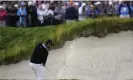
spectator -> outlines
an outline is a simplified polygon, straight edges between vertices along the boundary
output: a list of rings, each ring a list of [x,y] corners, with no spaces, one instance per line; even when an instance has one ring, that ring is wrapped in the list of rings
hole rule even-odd
[[[29,26],[35,27],[36,25],[37,27],[37,21],[38,23],[37,18],[37,10],[35,4],[33,2],[29,1],[28,4],[28,9],[27,14],[28,20],[29,24],[28,22]]]
[[[80,20],[84,20],[85,10],[86,9],[84,9],[86,4],[85,3],[81,3],[81,5],[78,9],[79,14],[79,18]]]
[[[87,17],[91,17],[91,9],[92,5],[90,1],[86,7],[86,11]]]
[[[60,14],[64,14],[65,11],[61,9],[63,9],[60,3],[59,5],[58,3],[57,8],[56,6],[54,11],[56,16],[57,15]]]
[[[7,26],[13,26],[14,24],[12,23],[13,19],[12,21],[13,17],[12,14],[14,13],[13,6],[15,6],[11,3],[7,3],[7,12],[8,14],[6,18],[6,22]]]
[[[48,7],[50,8],[46,11],[46,15],[49,16],[49,15],[54,16],[54,8],[52,7]]]
[[[119,9],[120,5],[119,2],[115,2],[114,6],[115,10],[115,16],[118,16],[119,14]]]
[[[107,16],[113,16],[115,13],[115,8],[113,6],[113,2],[112,4],[110,1],[109,6],[107,9]]]
[[[83,2],[81,1],[79,1],[78,4],[78,8],[82,6],[83,6]]]
[[[95,3],[94,3],[96,15],[98,17],[100,17],[101,13],[100,8],[99,10],[98,6],[100,3],[101,2],[97,2]]]
[[[62,16],[65,16],[65,11],[66,13],[65,8],[64,10],[61,6],[61,4],[57,4],[59,5],[55,8],[54,12],[58,20],[59,18],[60,20],[64,17]]]
[[[69,20],[78,20],[79,16],[78,14],[78,10],[75,8],[73,2],[70,7],[66,9],[66,19]]]
[[[95,6],[91,7],[91,18],[96,18],[97,17],[97,13],[95,7],[93,7]]]
[[[7,13],[4,7],[5,6],[0,6],[0,26],[4,27],[5,26],[6,26],[5,20]]]
[[[16,5],[12,6],[12,10],[11,8],[8,14],[9,19],[10,21],[8,22],[10,22],[8,26],[11,26],[16,27],[17,25],[18,17],[16,13],[17,13],[18,8],[18,4],[14,4]]]
[[[45,17],[44,25],[53,25],[54,15],[54,6],[52,5],[50,5],[48,10],[45,10],[45,16],[44,19]]]
[[[48,10],[50,5],[48,5],[50,4],[45,2],[41,4],[43,9]]]
[[[99,11],[100,9],[100,16],[101,16],[105,15],[106,7],[104,7],[104,3],[100,2],[97,2],[97,7]]]
[[[45,10],[41,7],[43,6],[39,6],[37,10],[38,19],[39,21],[39,25],[42,26],[44,22]]]
[[[19,17],[19,21],[18,26],[21,27],[26,27],[26,20],[27,12],[25,7],[25,3],[23,2],[21,2],[20,7],[17,12],[17,14]]]
[[[131,13],[130,6],[126,3],[122,3],[119,8],[120,18],[130,18],[130,11]]]
[[[65,9],[62,8],[61,4],[57,4],[59,5],[55,8],[54,13],[55,13],[55,17],[54,24],[59,24],[64,22],[65,16],[64,18],[65,14],[65,11],[66,13]]]
[[[75,1],[74,6],[78,11],[79,5],[79,4],[80,3],[76,2]]]
[[[7,9],[7,5],[6,2],[3,2],[3,5],[5,9]]]
[[[17,21],[19,22],[19,26],[24,26],[22,27],[31,26],[29,27],[34,26],[51,25],[59,24],[63,22],[67,19],[68,20],[76,20],[81,19],[79,20],[84,20],[85,15],[89,16],[87,17],[95,18],[101,15],[105,15],[103,14],[110,16],[118,15],[119,16],[122,18],[128,18],[133,16],[133,3],[129,4],[131,5],[127,4],[131,1],[127,1],[121,4],[121,1],[119,4],[118,0],[116,3],[115,1],[113,6],[112,2],[110,5],[109,2],[109,1],[100,2],[98,1],[89,1],[88,5],[81,1],[73,2],[72,0],[69,2],[63,2],[53,1],[51,4],[50,1],[40,1],[41,3],[37,6],[32,2],[30,0],[27,5],[26,3],[28,2],[26,0],[24,5],[23,2],[18,6],[17,4],[20,2],[16,1],[1,1],[0,3],[6,10],[8,14],[4,17],[4,19],[6,23],[7,26],[16,26]],[[39,6],[43,6],[41,7],[39,7],[38,6]],[[26,17],[26,22],[25,20]],[[38,9],[36,9],[37,7]],[[25,10],[26,8],[26,12]],[[2,15],[1,13],[0,15]],[[59,5],[56,5],[57,4]],[[62,4],[64,5],[61,5]]]
[[[133,17],[133,3],[132,1],[130,5],[131,11],[131,17]]]
[[[83,7],[86,5],[82,3],[81,6],[80,5],[78,9],[79,15],[83,15]]]

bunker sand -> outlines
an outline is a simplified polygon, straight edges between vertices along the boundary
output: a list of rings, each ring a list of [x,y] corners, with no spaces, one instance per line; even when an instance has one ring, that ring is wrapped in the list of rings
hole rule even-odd
[[[58,79],[72,79],[91,80],[133,80],[133,33],[132,31],[128,31],[126,32],[121,32],[117,34],[111,34],[103,38],[92,37],[86,38],[78,38],[72,41],[67,41],[64,46],[63,48],[58,49],[50,51],[50,56],[49,54],[46,66],[52,71],[52,73],[56,75]],[[29,80],[30,79],[35,80],[36,78],[34,73],[30,67],[29,66],[29,60],[24,60],[19,63],[15,64],[8,65],[4,66],[0,66],[0,79],[15,79],[20,80],[25,79]],[[56,79],[45,67],[45,76],[46,80],[50,79],[52,80]]]

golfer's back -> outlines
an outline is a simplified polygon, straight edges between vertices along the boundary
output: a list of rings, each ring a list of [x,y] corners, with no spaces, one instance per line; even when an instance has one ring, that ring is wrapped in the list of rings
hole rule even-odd
[[[39,43],[35,48],[31,57],[30,61],[31,63],[40,64],[45,63],[48,55],[48,51],[47,50],[42,44],[43,43]]]

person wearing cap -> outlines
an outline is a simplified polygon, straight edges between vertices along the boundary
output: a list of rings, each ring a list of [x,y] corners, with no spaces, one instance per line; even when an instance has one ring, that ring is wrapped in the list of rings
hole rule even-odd
[[[78,21],[79,20],[79,16],[78,9],[76,9],[75,4],[71,2],[70,7],[66,9],[66,13],[64,14],[66,14],[65,18],[67,21],[68,22],[72,21],[70,20],[74,20]]]
[[[37,9],[37,14],[39,22],[39,26],[43,26],[44,21],[45,11],[42,6],[41,4]]]
[[[87,5],[84,3],[83,2],[79,8],[78,7],[79,15],[83,15],[83,11],[84,13],[83,8]]]
[[[85,14],[85,8],[86,4],[85,3],[81,3],[81,5],[78,9],[79,14],[79,18],[80,20],[84,20]]]
[[[89,19],[91,16],[91,10],[92,4],[93,3],[89,2],[88,3],[85,9],[86,9],[86,14]]]
[[[27,14],[29,25],[28,26],[32,27],[36,27],[38,23],[37,22],[37,9],[34,3],[30,1],[28,2],[27,11],[28,13]]]
[[[0,28],[1,26],[4,27],[6,26],[5,19],[7,15],[7,11],[5,10],[4,6],[0,6]]]
[[[65,14],[65,9],[63,9],[61,3],[58,3],[57,6],[56,6],[54,11],[55,15],[54,26],[56,24],[60,24],[64,22]]]
[[[21,27],[26,27],[26,19],[27,13],[26,9],[25,4],[26,3],[22,2],[20,3],[20,7],[17,12],[17,15],[19,18],[18,26]]]
[[[131,9],[129,5],[129,3],[123,2],[120,6],[119,8],[120,18],[130,18],[131,16]]]
[[[131,12],[131,16],[133,19],[133,2],[130,3]]]
[[[107,9],[107,16],[111,16],[110,17],[115,15],[115,9],[112,2],[109,2],[109,7]]]
[[[37,45],[34,50],[30,59],[30,60],[29,64],[31,68],[32,68],[36,75],[37,79],[38,80],[44,80],[44,67],[46,67],[46,63],[48,56],[49,52],[48,54],[48,49],[49,51],[50,47],[54,45],[52,41],[53,40],[48,40],[44,43],[41,43],[37,44]]]
[[[12,4],[12,6],[7,9],[8,13],[8,18],[7,16],[8,24],[7,26],[16,27],[17,26],[18,16],[17,17],[18,5],[16,4]]]
[[[106,7],[104,7],[104,3],[100,2],[96,2],[95,5],[96,5],[98,10],[99,10],[100,14],[99,12],[100,16],[101,16],[105,15]]]

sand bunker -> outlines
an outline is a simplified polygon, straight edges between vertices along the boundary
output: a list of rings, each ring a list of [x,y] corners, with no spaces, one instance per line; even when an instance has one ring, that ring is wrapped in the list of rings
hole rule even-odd
[[[50,51],[50,54],[48,58],[47,64],[46,66],[56,75],[58,79],[73,79],[92,80],[133,80],[133,32],[129,31],[127,32],[123,32],[116,34],[111,34],[102,39],[94,37],[84,38],[79,38],[72,41],[68,41],[64,46],[64,47],[59,49]],[[19,63],[5,66],[0,66],[0,79],[20,79],[18,80],[27,79],[31,79],[35,80],[36,79],[33,71],[30,69],[28,64],[29,64],[28,60],[26,60]],[[46,68],[45,71],[45,76],[46,80],[49,79],[53,80],[56,79]]]

